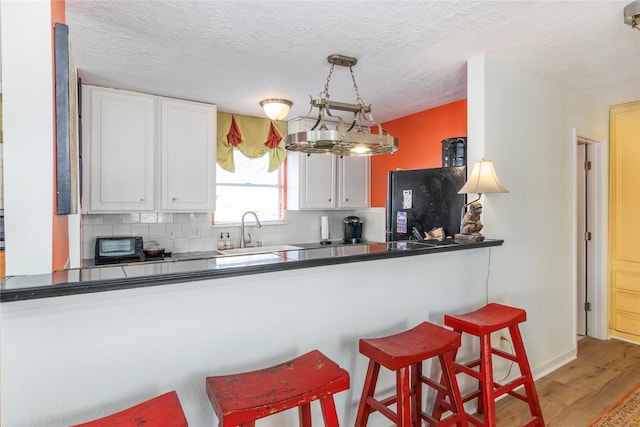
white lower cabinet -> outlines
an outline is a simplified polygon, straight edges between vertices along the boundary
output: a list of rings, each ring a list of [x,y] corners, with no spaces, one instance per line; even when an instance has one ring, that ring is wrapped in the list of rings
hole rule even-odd
[[[342,209],[365,208],[370,206],[370,158],[365,156],[346,156],[342,157],[324,154],[310,154],[289,151],[287,157],[287,209],[296,210]],[[288,122],[288,130],[289,134],[310,129],[315,123],[315,119],[297,118]]]
[[[216,109],[214,105],[204,104],[132,92],[84,85],[82,93],[83,155],[83,213],[104,213],[158,211],[186,212],[213,211],[215,207],[215,157]]]

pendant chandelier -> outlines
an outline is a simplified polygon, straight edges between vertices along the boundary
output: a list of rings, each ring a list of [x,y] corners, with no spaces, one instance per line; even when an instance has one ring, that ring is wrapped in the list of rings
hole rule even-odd
[[[319,98],[310,100],[311,108],[318,108],[318,113],[316,122],[310,130],[289,135],[285,147],[291,151],[349,156],[367,156],[380,154],[393,153],[398,149],[398,140],[383,129],[379,123],[375,122],[371,114],[371,107],[360,97],[352,68],[357,62],[357,58],[334,54],[327,58],[331,66],[324,89]],[[329,85],[335,65],[348,67],[351,75],[356,96],[356,104],[332,101],[329,94]],[[337,111],[353,113],[352,121],[346,123],[340,115],[333,115]],[[328,126],[326,119],[332,119]],[[337,121],[337,128],[333,122]]]

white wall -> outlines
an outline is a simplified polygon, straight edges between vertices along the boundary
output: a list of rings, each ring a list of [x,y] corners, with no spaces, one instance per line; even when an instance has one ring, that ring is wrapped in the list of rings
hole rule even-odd
[[[51,5],[49,0],[23,2],[2,0],[1,6],[3,105],[5,238],[7,275],[50,273],[52,266],[53,161],[54,157],[53,128],[53,95]]]
[[[358,353],[358,339],[399,332],[426,320],[442,325],[444,313],[467,312],[483,303],[490,252],[502,249],[495,247],[336,265],[223,279],[3,304],[1,313],[2,401],[1,425],[9,427],[65,427],[114,412],[169,390],[176,389],[191,427],[215,426],[213,411],[205,393],[205,377],[261,368],[283,362],[316,347],[351,373],[351,389],[337,395],[336,404],[342,426],[353,425],[366,371],[367,359]],[[299,425],[293,413],[283,417],[274,417],[261,423],[263,427],[286,427]],[[393,390],[393,376],[382,373],[380,380],[381,390]],[[390,422],[380,415],[372,415],[369,427],[387,426]],[[463,355],[473,348],[469,340],[465,340]],[[316,410],[314,425],[323,425]]]
[[[575,128],[605,136],[608,131],[608,106],[578,95],[510,64],[489,56],[482,55],[469,60],[468,67],[469,164],[483,157],[493,160],[498,176],[510,193],[484,195],[484,236],[505,239],[504,246],[495,250],[491,265],[489,300],[525,308],[528,318],[522,329],[532,367],[538,375],[556,367],[567,355],[576,352],[576,228],[575,204],[576,180],[575,175],[576,151]]]

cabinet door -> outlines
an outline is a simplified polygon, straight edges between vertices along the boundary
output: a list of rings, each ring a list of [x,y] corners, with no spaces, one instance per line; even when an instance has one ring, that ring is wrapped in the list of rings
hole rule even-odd
[[[370,158],[365,156],[345,156],[341,158],[332,155],[318,154],[307,156],[301,153],[289,154],[292,161],[288,163],[288,171],[292,173],[288,177],[288,200],[290,209],[333,209],[337,208],[346,209],[370,207]],[[315,123],[315,119],[303,118],[297,118],[289,121],[289,134],[310,129]],[[336,123],[328,122],[328,126],[337,127]]]
[[[302,155],[302,161],[300,179],[300,209],[319,209],[334,208],[336,205],[336,164],[335,157],[331,155],[319,154],[314,154],[310,155]]]
[[[346,156],[338,160],[338,165],[339,177],[338,181],[339,189],[338,207],[343,208],[364,208],[370,206],[370,158],[363,156]]]
[[[155,97],[137,93],[92,87],[86,87],[85,91],[89,92],[90,103],[82,103],[91,110],[89,114],[82,114],[85,120],[89,118],[88,126],[90,130],[89,143],[90,153],[85,153],[90,159],[89,187],[90,211],[107,212],[145,211],[154,209],[153,185],[155,157],[154,146],[154,125]]]
[[[162,210],[181,211],[213,211],[215,206],[215,157],[216,106],[165,98],[161,98],[161,150],[162,155],[161,180],[161,206]]]
[[[289,152],[287,163],[287,209],[331,209],[336,207],[336,161],[334,155],[314,154],[309,155],[297,152]],[[317,120],[308,118],[296,118],[288,122],[288,134],[309,130]]]

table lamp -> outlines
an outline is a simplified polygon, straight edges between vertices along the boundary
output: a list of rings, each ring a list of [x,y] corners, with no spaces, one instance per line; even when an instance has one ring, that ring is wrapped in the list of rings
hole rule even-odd
[[[470,176],[458,193],[461,194],[478,193],[478,198],[464,205],[461,212],[461,220],[460,233],[454,236],[455,240],[460,241],[480,241],[484,240],[484,236],[480,232],[484,226],[479,219],[482,212],[482,206],[479,201],[482,195],[486,193],[504,193],[508,192],[501,183],[494,169],[492,161],[483,159],[474,163]]]

